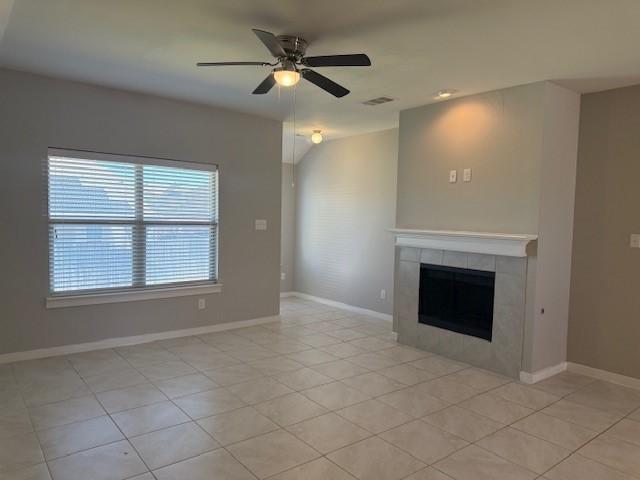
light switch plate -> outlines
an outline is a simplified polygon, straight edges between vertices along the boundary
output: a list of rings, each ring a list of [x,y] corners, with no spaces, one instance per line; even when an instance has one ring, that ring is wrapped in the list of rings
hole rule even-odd
[[[449,175],[449,183],[456,183],[457,181],[457,170],[450,170]]]
[[[256,219],[255,222],[255,230],[258,231],[266,231],[267,229],[267,220],[263,219]]]
[[[463,171],[463,181],[466,182],[471,182],[472,176],[472,169],[470,168],[465,168]]]
[[[640,248],[640,234],[631,234],[630,239],[630,247],[633,248]]]

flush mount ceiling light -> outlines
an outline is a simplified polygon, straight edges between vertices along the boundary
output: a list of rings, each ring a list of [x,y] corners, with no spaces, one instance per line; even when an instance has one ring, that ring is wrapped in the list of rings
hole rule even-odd
[[[321,135],[321,130],[314,130],[310,138],[313,144],[318,144],[322,142],[323,138],[322,133]]]
[[[445,89],[443,90],[438,91],[435,97],[437,99],[446,99],[450,97],[457,91],[449,89]]]

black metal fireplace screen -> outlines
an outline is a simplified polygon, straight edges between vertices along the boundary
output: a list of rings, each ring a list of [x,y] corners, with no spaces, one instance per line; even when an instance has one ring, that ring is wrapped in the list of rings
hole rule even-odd
[[[421,264],[419,294],[419,322],[425,324],[444,329],[481,338],[490,341],[492,340],[493,313],[495,273],[469,269],[442,266],[427,264]]]

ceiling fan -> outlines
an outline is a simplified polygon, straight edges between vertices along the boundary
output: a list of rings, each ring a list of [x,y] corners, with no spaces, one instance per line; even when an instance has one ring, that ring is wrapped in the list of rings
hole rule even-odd
[[[277,83],[282,86],[292,86],[299,82],[301,77],[338,98],[348,95],[349,90],[308,67],[361,66],[371,66],[371,61],[366,54],[335,55],[321,56],[305,56],[308,43],[303,39],[297,36],[281,35],[277,36],[272,33],[256,29],[251,29],[254,33],[276,59],[275,63],[261,62],[199,62],[196,66],[265,66],[276,67],[258,86],[252,93],[257,94],[266,94]]]

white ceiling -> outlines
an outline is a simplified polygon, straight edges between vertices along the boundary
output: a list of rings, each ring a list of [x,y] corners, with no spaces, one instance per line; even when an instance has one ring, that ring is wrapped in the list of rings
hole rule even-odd
[[[372,58],[373,68],[326,68],[321,71],[353,91],[340,100],[303,81],[297,87],[296,131],[308,135],[312,129],[322,128],[327,139],[397,126],[397,111],[432,102],[434,92],[444,88],[453,88],[463,95],[547,79],[555,80],[584,93],[640,82],[640,0],[178,0],[0,0],[0,66],[217,105],[292,122],[292,90],[274,90],[268,95],[256,96],[249,94],[269,71],[262,67],[195,68],[196,61],[271,60],[266,50],[249,29],[260,28],[279,34],[298,34],[310,41],[309,55],[365,52]],[[361,102],[384,94],[398,100],[378,107],[363,106]]]
[[[283,139],[282,148],[283,162],[288,163],[298,163],[307,152],[314,146],[310,140],[310,135],[298,133],[295,136],[292,122],[285,122],[283,124]]]

